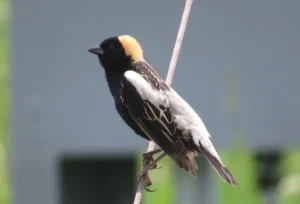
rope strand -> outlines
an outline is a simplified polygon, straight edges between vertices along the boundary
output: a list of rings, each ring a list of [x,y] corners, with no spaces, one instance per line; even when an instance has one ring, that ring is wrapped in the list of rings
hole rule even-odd
[[[177,36],[176,42],[174,47],[172,57],[170,63],[166,80],[167,85],[171,85],[174,76],[176,65],[178,60],[181,47],[183,39],[187,25],[191,9],[193,1],[194,0],[186,0],[186,2],[180,25],[179,30]]]
[[[174,76],[175,70],[179,55],[183,39],[187,25],[193,1],[194,0],[186,0],[186,2],[180,25],[175,44],[173,51],[172,57],[170,63],[166,80],[166,82],[170,87]],[[144,181],[142,179],[138,184],[138,185],[134,201],[134,204],[140,204],[142,199],[142,193],[144,185]],[[150,141],[148,147],[147,152],[154,151],[152,150],[156,149],[156,145],[154,142]]]

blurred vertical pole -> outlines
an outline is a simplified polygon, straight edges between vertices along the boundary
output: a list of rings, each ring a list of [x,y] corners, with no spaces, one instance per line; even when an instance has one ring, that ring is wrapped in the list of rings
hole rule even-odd
[[[175,204],[183,204],[181,203],[190,204],[198,203],[209,204],[216,204],[217,200],[215,196],[216,192],[216,189],[214,184],[214,180],[212,174],[214,173],[210,167],[208,162],[201,156],[198,160],[198,164],[199,168],[198,172],[197,181],[189,174],[181,169],[177,168],[176,169],[177,196]]]
[[[263,204],[274,204],[279,203],[279,198],[277,194],[277,186],[279,182],[280,178],[279,171],[279,165],[281,158],[281,152],[277,151],[269,152],[261,152],[256,154],[257,170],[257,179],[258,185],[262,191],[263,195]]]

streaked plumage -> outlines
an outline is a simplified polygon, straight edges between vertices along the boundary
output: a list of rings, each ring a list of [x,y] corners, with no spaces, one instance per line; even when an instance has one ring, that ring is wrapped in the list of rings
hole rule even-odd
[[[216,170],[224,181],[232,184],[237,185],[237,182],[222,162],[210,139],[211,137],[205,126],[200,118],[187,102],[183,99],[170,87],[166,83],[144,59],[142,49],[139,43],[133,37],[126,35],[108,38],[99,45],[89,50],[98,56],[100,62],[104,69],[109,88],[114,99],[116,108],[123,120],[139,135],[146,139],[153,141],[182,168],[191,173],[196,179],[197,163],[195,159],[198,153],[204,155]]]

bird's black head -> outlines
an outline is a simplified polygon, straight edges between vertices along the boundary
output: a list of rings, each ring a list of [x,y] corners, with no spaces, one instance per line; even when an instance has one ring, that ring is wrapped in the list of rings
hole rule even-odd
[[[88,51],[98,56],[100,62],[106,71],[113,72],[124,72],[129,69],[131,63],[136,61],[143,60],[143,53],[142,49],[140,45],[133,37],[127,35],[118,36],[112,37],[106,39],[101,43],[90,49]]]

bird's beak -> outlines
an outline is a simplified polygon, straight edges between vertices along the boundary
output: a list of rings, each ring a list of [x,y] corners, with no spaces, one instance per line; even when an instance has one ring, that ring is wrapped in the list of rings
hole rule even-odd
[[[88,50],[89,52],[94,54],[97,55],[102,55],[103,53],[102,47],[101,49],[99,45],[97,45],[93,47]]]

